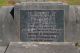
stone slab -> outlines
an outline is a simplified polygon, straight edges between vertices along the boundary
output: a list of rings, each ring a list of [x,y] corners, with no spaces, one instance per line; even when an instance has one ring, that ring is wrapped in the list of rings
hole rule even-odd
[[[24,42],[19,42],[17,43],[10,43],[10,44],[9,48],[8,48],[6,53],[79,53],[78,49],[75,47],[73,43],[66,43],[68,42],[64,43],[60,42],[62,43],[53,42],[55,43],[45,42],[28,42],[22,43]]]

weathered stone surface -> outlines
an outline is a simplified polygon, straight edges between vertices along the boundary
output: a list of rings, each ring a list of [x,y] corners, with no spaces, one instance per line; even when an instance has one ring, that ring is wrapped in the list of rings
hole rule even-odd
[[[75,47],[73,43],[61,43],[63,42],[59,43],[54,42],[56,43],[44,42],[35,42],[37,43],[32,42],[22,43],[23,42],[20,42],[16,43],[11,43],[9,47],[10,48],[8,48],[6,53],[79,53],[78,49]]]
[[[76,42],[80,42],[80,6],[70,6],[69,9],[69,17],[68,17],[64,20],[66,20],[65,26],[66,24],[65,29],[65,41]]]
[[[0,46],[0,53],[4,53],[6,49],[6,46]]]
[[[80,47],[78,48],[79,52],[80,53]]]
[[[1,42],[5,42],[16,41],[17,38],[15,36],[16,33],[15,32],[16,28],[15,30],[15,24],[13,19],[10,13],[11,9],[12,11],[13,6],[4,6],[0,7],[0,42],[1,40],[0,44]]]

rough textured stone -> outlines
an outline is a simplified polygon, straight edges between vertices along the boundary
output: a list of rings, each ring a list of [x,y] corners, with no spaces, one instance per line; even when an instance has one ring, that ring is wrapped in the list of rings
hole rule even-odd
[[[64,20],[66,20],[65,26],[66,24],[65,29],[65,41],[76,42],[80,42],[80,6],[70,6],[69,9],[69,17],[68,17]]]
[[[15,36],[16,33],[15,32],[16,28],[15,30],[15,24],[13,19],[10,13],[11,9],[12,11],[13,6],[2,6],[0,9],[0,42],[1,40],[0,44],[1,42],[5,42],[16,41],[17,38]]]
[[[63,42],[59,43],[54,42],[56,43],[44,42],[35,42],[37,43],[31,42],[33,43],[29,42],[25,43],[19,42],[17,43],[11,43],[9,47],[10,48],[8,48],[6,53],[79,53],[78,49],[75,47],[73,43],[61,43]]]
[[[6,49],[6,46],[0,46],[0,53],[4,53]]]

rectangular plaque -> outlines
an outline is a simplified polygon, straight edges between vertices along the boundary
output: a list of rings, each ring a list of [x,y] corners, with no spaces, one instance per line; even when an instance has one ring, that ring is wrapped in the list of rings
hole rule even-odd
[[[65,32],[64,34],[65,30],[65,18],[69,17],[68,16],[68,5],[62,3],[52,2],[29,2],[31,3],[26,2],[26,3],[17,4],[14,9],[15,9],[14,13],[15,17],[14,15],[15,18],[14,19],[16,23],[16,35],[21,39],[19,40],[24,42],[25,41],[38,41],[47,42],[45,41],[52,42],[64,42],[64,38]]]
[[[56,41],[54,42],[58,41],[59,41],[59,42],[64,40],[64,10],[21,10],[20,13],[20,37],[22,41]]]

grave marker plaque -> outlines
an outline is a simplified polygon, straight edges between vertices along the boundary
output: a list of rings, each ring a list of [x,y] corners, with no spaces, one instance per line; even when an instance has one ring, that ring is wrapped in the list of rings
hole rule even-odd
[[[20,37],[20,40],[23,41],[48,41],[52,42],[50,41],[59,42],[63,42],[64,40],[64,21],[66,9],[63,7],[67,5],[65,5],[56,3],[24,3],[23,5],[23,3],[17,7],[14,8],[18,10],[15,11],[17,11],[17,15],[15,12],[16,17],[18,20],[17,21],[18,29],[18,33]]]

